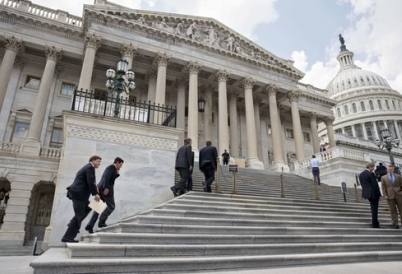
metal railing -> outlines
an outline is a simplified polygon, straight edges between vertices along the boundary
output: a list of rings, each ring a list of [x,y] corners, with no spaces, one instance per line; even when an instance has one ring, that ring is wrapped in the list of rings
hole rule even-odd
[[[127,99],[115,97],[111,95],[100,96],[92,91],[75,90],[71,110],[92,114],[139,122],[165,126],[172,127],[176,127],[176,108],[166,106],[144,101],[133,102]]]

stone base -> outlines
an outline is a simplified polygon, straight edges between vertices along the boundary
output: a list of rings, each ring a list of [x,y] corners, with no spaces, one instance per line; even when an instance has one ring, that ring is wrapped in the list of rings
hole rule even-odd
[[[260,160],[259,162],[258,158],[250,158],[248,159],[247,160],[247,168],[254,169],[264,170],[264,165]]]
[[[289,166],[283,163],[276,163],[271,166],[271,171],[284,172],[288,172],[286,173],[290,172],[290,170]]]
[[[41,144],[39,141],[31,140],[26,140],[21,146],[20,148],[20,152],[19,153],[24,156],[40,156]]]
[[[25,232],[23,231],[12,231],[4,232],[0,231],[0,242],[5,246],[23,246],[24,242]]]

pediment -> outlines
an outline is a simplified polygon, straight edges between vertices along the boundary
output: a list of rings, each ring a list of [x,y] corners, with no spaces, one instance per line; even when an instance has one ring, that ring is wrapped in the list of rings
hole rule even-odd
[[[31,114],[33,113],[29,110],[25,108],[21,109],[16,110],[16,112],[20,113]]]
[[[85,6],[85,15],[83,20],[93,19],[97,21],[102,21],[114,27],[123,27],[137,32],[141,31],[147,34],[147,38],[160,40],[164,40],[170,43],[184,43],[223,54],[262,66],[277,72],[283,73],[299,80],[304,76],[304,73],[294,67],[292,61],[283,59],[273,54],[247,38],[221,23],[213,18],[167,13],[136,10],[110,3],[104,5]],[[87,26],[90,24],[83,24]]]

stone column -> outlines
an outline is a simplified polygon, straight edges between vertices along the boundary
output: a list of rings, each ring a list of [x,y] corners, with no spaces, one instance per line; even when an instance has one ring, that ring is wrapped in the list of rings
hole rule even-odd
[[[343,135],[347,135],[346,134],[344,126],[342,129],[341,127],[342,133]]]
[[[373,127],[375,138],[377,141],[379,138],[379,134],[378,129],[376,123],[377,122],[372,122],[373,126]]]
[[[168,55],[165,53],[160,53],[162,52],[158,53],[156,57],[155,62],[158,66],[157,73],[156,88],[155,103],[161,105],[165,105],[166,85],[166,80],[167,66],[171,58],[172,57]]]
[[[90,91],[91,82],[95,60],[96,51],[98,50],[101,45],[101,41],[100,37],[99,37],[94,34],[87,33],[84,41],[86,49],[85,50],[85,55],[83,64],[79,81],[78,89],[80,90],[81,89],[85,91]]]
[[[397,135],[396,137],[400,140],[401,140],[401,136],[400,132],[398,128],[397,120],[393,120],[395,131]]]
[[[39,156],[40,152],[41,144],[41,133],[46,114],[47,105],[49,100],[50,87],[54,76],[57,61],[61,59],[61,50],[54,47],[45,46],[45,53],[47,58],[45,68],[41,80],[37,97],[36,96],[35,106],[30,125],[27,138],[24,142],[21,147],[20,153],[26,155],[32,155]]]
[[[314,154],[320,152],[320,147],[318,134],[317,125],[317,113],[313,112],[309,114],[310,122],[311,134],[312,140],[313,152]]]
[[[365,140],[369,140],[368,139],[367,133],[364,121],[362,124],[361,122],[361,125],[363,133],[363,137]]]
[[[272,144],[273,152],[274,164],[271,169],[278,171],[282,171],[282,167],[286,171],[290,168],[285,164],[284,159],[284,154],[282,138],[282,128],[279,114],[277,104],[276,95],[279,89],[279,87],[273,84],[269,84],[266,88],[269,96],[269,106],[271,126],[272,133],[272,137],[273,145]]]
[[[229,136],[228,117],[227,94],[226,82],[228,78],[229,74],[226,70],[219,70],[216,75],[216,77],[218,80],[218,107],[219,115],[218,113],[219,118],[218,131],[218,155],[221,155],[225,149],[229,150]]]
[[[297,160],[301,160],[305,158],[304,149],[304,141],[302,127],[301,122],[298,105],[298,99],[300,95],[301,94],[297,91],[292,91],[288,93],[288,97],[291,105],[292,121],[293,126],[294,136],[296,155]]]
[[[155,103],[156,89],[156,73],[151,71],[148,71],[146,77],[146,78],[148,81],[148,87],[147,102]]]
[[[356,138],[357,136],[356,132],[355,125],[351,125],[352,135],[352,137]]]
[[[128,63],[127,70],[128,70],[132,69],[133,65],[133,59],[136,54],[138,47],[137,46],[130,43],[124,43],[121,47],[120,54],[121,52],[122,58],[122,59],[127,61]],[[122,95],[121,93],[122,98],[127,100],[129,98],[129,94],[123,92]]]
[[[253,97],[253,93],[252,89],[254,85],[255,80],[250,77],[245,77],[242,82],[244,88],[245,96],[245,107],[246,117],[247,139],[247,150],[248,148],[247,163],[249,168],[258,169],[263,169],[264,167],[262,162],[258,158],[257,148],[256,141],[256,133],[254,112]]]
[[[334,133],[333,125],[334,117],[326,117],[325,120],[324,119],[326,125],[327,131],[328,140],[330,148],[332,148],[336,146],[335,138]]]
[[[5,48],[6,50],[4,55],[2,61],[0,69],[0,109],[2,109],[3,104],[11,74],[13,67],[17,54],[22,48],[22,40],[16,38],[14,36],[10,37],[4,37]]]
[[[198,73],[201,67],[201,65],[197,62],[193,61],[188,63],[187,68],[189,72],[189,91],[188,114],[188,137],[192,139],[192,149],[196,154],[196,158],[198,158],[198,152],[199,148],[198,139]]]
[[[176,80],[174,84],[177,88],[177,92],[176,123],[176,128],[183,129],[183,132],[180,137],[179,142],[179,146],[183,145],[185,134],[185,105],[186,93],[185,95],[187,83],[188,82],[184,79],[180,78],[176,79]]]
[[[230,92],[229,95],[229,109],[230,117],[229,115],[230,121],[230,151],[231,156],[235,158],[239,157],[239,150],[238,129],[238,124],[237,103],[237,99],[239,95],[237,92]]]
[[[254,102],[253,100],[254,110],[255,123],[256,133],[256,139],[257,153],[258,159],[263,159],[262,139],[261,131],[261,127],[260,108],[261,99],[258,95],[254,94]]]
[[[205,100],[204,121],[204,135],[205,141],[212,140],[212,95],[214,91],[214,87],[211,85],[207,85],[203,90],[203,95]]]

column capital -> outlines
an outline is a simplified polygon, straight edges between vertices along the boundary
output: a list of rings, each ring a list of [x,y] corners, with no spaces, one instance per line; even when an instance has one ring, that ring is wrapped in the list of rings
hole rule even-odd
[[[248,77],[243,78],[242,82],[242,86],[246,89],[252,89],[256,81],[251,77],[247,76]]]
[[[11,50],[17,53],[21,50],[23,46],[22,41],[22,39],[19,39],[13,36],[9,37],[4,37],[5,49],[7,50]]]
[[[156,72],[152,71],[148,71],[146,75],[146,78],[148,81],[152,79],[156,79],[157,77],[157,76]]]
[[[25,60],[17,56],[14,63],[14,68],[17,68],[22,69],[24,66],[26,62]]]
[[[253,97],[254,106],[259,106],[262,101],[262,99],[260,95],[258,94],[254,94]]]
[[[56,48],[55,46],[47,46],[46,44],[45,49],[45,54],[47,58],[48,59],[52,59],[56,61],[60,60],[62,56],[62,52],[60,48]]]
[[[298,102],[298,99],[300,95],[300,92],[299,92],[295,90],[293,91],[288,92],[287,96],[289,100],[291,103],[294,102]]]
[[[237,99],[239,96],[240,95],[239,92],[233,91],[228,91],[228,97],[229,101],[231,99]]]
[[[101,39],[100,37],[95,35],[96,34],[87,33],[84,39],[85,47],[95,48],[93,49],[98,50],[100,48],[101,44]]]
[[[125,56],[130,57],[134,57],[136,55],[138,48],[138,46],[134,45],[131,43],[123,43],[121,47],[121,48],[120,52],[123,58]]]
[[[186,88],[188,84],[188,81],[186,79],[179,77],[181,78],[177,78],[174,83],[173,83],[175,87],[180,88]]]
[[[326,125],[331,124],[334,122],[335,118],[332,116],[328,116],[330,117],[326,117],[325,116],[324,121]]]
[[[187,69],[189,72],[189,74],[198,74],[199,71],[202,66],[199,62],[195,61],[190,61],[187,65]]]
[[[309,112],[307,115],[309,119],[310,117],[310,121],[316,121],[318,116],[319,115],[315,112]]]
[[[265,88],[265,92],[267,92],[269,96],[274,95],[276,95],[279,90],[279,86],[275,84],[268,84]]]
[[[163,52],[158,52],[158,53],[155,58],[154,63],[158,65],[159,66],[167,66],[171,59],[171,55],[169,55]]]
[[[227,70],[223,69],[220,69],[216,74],[216,78],[217,78],[219,82],[226,82],[228,78],[228,77],[230,74]]]
[[[242,115],[245,115],[246,111],[245,107],[243,106],[237,106],[238,113]]]

